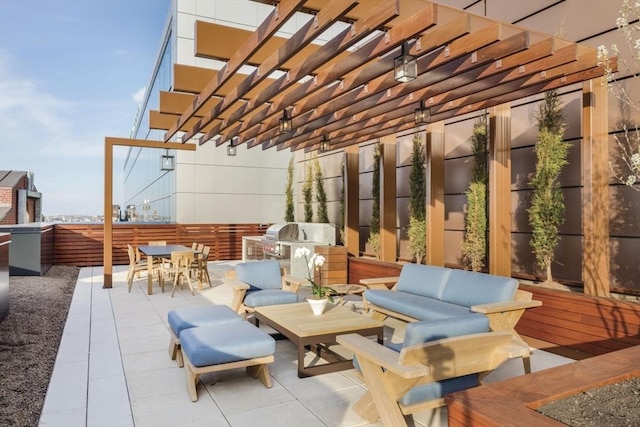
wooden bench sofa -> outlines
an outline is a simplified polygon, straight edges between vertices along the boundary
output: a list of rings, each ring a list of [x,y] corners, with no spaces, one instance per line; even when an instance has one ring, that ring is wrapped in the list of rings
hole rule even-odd
[[[381,320],[390,316],[410,322],[421,321],[431,321],[452,318],[463,318],[467,316],[485,316],[489,318],[490,331],[508,331],[519,343],[525,343],[515,330],[515,326],[526,309],[542,305],[540,301],[532,300],[532,294],[518,289],[518,282],[512,278],[482,273],[418,264],[405,264],[397,278],[364,279],[359,282],[369,287],[364,293],[365,307],[372,311],[374,318]],[[530,355],[526,354],[523,358],[525,372],[530,373]],[[394,284],[391,289],[386,288],[388,284]]]

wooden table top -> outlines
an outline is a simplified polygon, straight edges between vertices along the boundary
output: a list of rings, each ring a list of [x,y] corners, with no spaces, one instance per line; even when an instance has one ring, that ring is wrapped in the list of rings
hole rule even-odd
[[[142,245],[138,246],[138,250],[145,255],[149,256],[158,257],[166,257],[170,256],[172,252],[180,252],[189,251],[194,252],[192,248],[181,245],[175,244],[171,244],[167,245],[153,246],[146,245]]]
[[[318,316],[314,316],[308,302],[300,303],[266,306],[255,308],[256,313],[263,316],[287,329],[300,337],[351,332],[361,329],[383,327],[383,322],[358,314],[343,306],[328,304],[324,313]]]

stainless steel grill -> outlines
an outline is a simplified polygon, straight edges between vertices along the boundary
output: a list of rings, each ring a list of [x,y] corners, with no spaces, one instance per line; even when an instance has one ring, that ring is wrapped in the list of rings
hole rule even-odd
[[[298,223],[283,223],[281,224],[275,224],[269,227],[261,241],[264,253],[269,256],[278,258],[289,255],[285,253],[285,246],[280,242],[290,242],[298,240]]]

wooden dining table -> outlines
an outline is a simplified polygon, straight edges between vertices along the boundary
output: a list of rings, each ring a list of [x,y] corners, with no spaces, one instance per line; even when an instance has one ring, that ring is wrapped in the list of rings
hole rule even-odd
[[[194,250],[192,248],[177,244],[169,244],[167,245],[152,246],[146,245],[142,245],[138,246],[138,250],[143,254],[147,256],[147,270],[148,274],[147,278],[148,282],[148,295],[152,295],[153,291],[153,259],[169,258],[172,252],[181,251],[181,252]]]

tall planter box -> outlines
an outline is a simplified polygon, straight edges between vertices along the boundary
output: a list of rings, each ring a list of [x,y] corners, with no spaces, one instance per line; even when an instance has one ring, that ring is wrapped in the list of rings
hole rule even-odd
[[[8,233],[0,233],[0,323],[8,315],[9,311],[9,245],[11,242],[11,235]]]
[[[319,245],[320,246],[315,246],[314,251],[324,257],[325,261],[320,270],[321,274],[321,283],[324,286],[335,284],[344,284],[348,283],[347,270],[347,251],[345,246],[341,246]],[[318,272],[316,272],[314,278],[317,282],[320,279]]]

